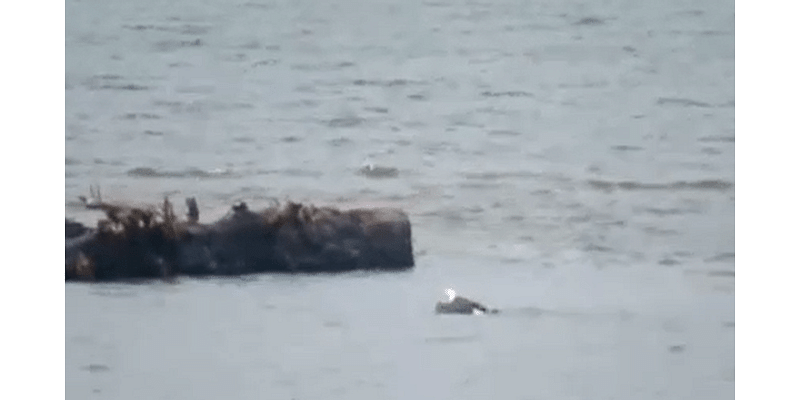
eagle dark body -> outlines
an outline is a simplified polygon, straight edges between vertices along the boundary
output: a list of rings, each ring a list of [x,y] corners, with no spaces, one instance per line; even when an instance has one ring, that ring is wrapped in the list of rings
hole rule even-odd
[[[448,302],[437,302],[436,307],[436,313],[441,314],[473,314],[477,312],[488,313],[496,313],[499,311],[495,309],[489,309],[485,306],[479,303],[460,296],[457,296]]]

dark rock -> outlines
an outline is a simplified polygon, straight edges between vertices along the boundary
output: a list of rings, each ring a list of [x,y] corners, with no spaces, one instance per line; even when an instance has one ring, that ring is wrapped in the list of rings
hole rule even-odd
[[[65,238],[69,239],[81,236],[88,232],[89,228],[78,222],[73,221],[65,218]]]
[[[196,201],[190,198],[188,221],[178,221],[169,202],[166,198],[160,210],[101,204],[96,207],[105,212],[107,218],[98,222],[97,228],[91,229],[67,221],[65,257],[66,279],[95,280],[104,281],[137,278],[165,278],[180,274],[193,275],[234,275],[264,272],[311,273],[357,270],[405,270],[414,266],[410,223],[407,215],[401,210],[384,208],[343,211],[326,207],[317,207],[291,202],[253,213],[244,202],[234,205],[229,215],[212,224],[200,224]]]

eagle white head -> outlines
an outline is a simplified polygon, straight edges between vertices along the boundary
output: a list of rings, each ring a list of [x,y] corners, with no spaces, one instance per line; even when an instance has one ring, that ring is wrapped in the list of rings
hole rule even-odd
[[[450,302],[451,302],[455,299],[456,295],[456,292],[451,288],[449,288],[445,290],[445,294],[447,295]]]

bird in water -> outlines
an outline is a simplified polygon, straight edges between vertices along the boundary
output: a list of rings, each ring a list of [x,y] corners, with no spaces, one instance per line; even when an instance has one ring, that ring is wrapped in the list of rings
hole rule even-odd
[[[485,306],[479,303],[457,295],[453,289],[449,288],[444,291],[448,297],[448,302],[437,302],[435,310],[437,314],[471,314],[498,313],[498,309],[489,309]]]

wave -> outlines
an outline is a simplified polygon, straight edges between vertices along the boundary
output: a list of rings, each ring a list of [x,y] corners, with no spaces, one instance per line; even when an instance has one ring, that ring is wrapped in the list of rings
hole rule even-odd
[[[616,182],[600,180],[589,180],[588,183],[592,188],[606,191],[619,190],[627,190],[631,191],[642,190],[708,190],[727,191],[735,188],[735,183],[717,179],[711,179],[709,180],[687,181],[679,181],[668,183],[649,183],[630,181],[624,181]]]

